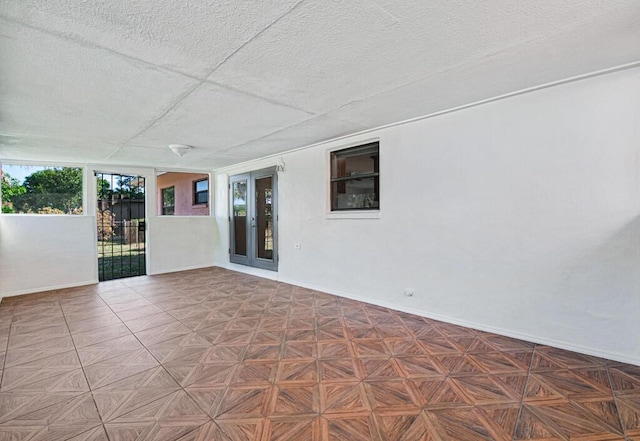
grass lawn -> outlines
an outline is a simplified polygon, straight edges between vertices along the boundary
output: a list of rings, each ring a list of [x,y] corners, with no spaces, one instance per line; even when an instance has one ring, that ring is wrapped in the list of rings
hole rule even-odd
[[[98,255],[99,281],[142,275],[146,274],[145,255],[145,247],[144,243],[127,245],[116,241],[110,242],[104,242],[100,241],[98,244]]]

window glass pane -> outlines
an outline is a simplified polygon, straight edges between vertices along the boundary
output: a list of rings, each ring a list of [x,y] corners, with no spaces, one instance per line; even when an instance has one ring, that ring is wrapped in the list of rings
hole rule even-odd
[[[232,183],[233,207],[234,237],[234,251],[236,255],[247,256],[247,221],[246,217],[247,213],[247,181],[246,180]]]
[[[208,190],[209,182],[209,175],[202,173],[192,173],[180,172],[162,171],[157,173],[157,184],[158,192],[156,196],[157,212],[163,214],[179,216],[206,216],[210,215]],[[171,195],[164,196],[163,189],[172,188]],[[172,206],[171,211],[163,208],[168,206]],[[170,202],[167,198],[171,198]]]
[[[195,203],[198,204],[204,204],[208,202],[208,191],[204,191],[196,193],[195,198]]]
[[[175,205],[175,191],[174,187],[170,187],[161,190],[162,194],[162,215],[173,215],[175,211],[174,209]]]
[[[338,210],[367,209],[379,209],[378,189],[379,177],[375,177],[349,180],[340,182],[332,182],[332,210]]]
[[[332,178],[341,178],[373,173],[378,173],[379,155],[378,143],[361,147],[350,148],[332,153]]]
[[[0,168],[0,179],[2,191],[2,213],[29,214],[64,214],[73,215],[82,214],[83,210],[82,204],[83,196],[83,168],[73,167],[39,166],[31,165],[13,165],[3,164]]]
[[[379,142],[368,144],[332,152],[331,157],[331,210],[338,210],[379,209]]]
[[[174,187],[170,187],[162,190],[163,206],[174,206],[175,200],[175,191]]]
[[[203,180],[194,182],[194,204],[204,204],[208,203],[208,180]]]
[[[208,190],[208,180],[204,180],[200,181],[197,181],[195,184],[195,188],[197,192],[206,191]]]

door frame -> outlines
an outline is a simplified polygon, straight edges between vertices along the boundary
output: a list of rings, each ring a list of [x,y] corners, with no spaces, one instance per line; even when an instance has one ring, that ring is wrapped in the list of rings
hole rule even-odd
[[[229,201],[229,256],[230,262],[267,270],[278,271],[279,256],[278,249],[278,183],[276,166],[234,175],[229,177],[228,193]],[[257,196],[255,190],[255,180],[266,177],[272,177],[272,240],[273,244],[272,259],[257,258],[257,229],[255,225]],[[236,223],[234,217],[234,207],[233,186],[235,182],[247,181],[245,231],[246,255],[237,254],[235,247]]]

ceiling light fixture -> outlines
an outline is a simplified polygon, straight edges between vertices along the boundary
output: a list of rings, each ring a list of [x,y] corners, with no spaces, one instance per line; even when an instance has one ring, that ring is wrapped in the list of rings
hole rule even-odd
[[[178,144],[171,144],[167,147],[177,155],[181,157],[182,157],[192,149],[192,147],[188,145]]]

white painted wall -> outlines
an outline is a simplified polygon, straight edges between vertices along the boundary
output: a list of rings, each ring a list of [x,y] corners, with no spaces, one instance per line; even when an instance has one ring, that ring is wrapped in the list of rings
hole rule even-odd
[[[250,272],[469,326],[629,362],[640,363],[640,68],[573,82],[285,154],[286,171],[279,175],[280,272]],[[379,137],[381,141],[381,217],[377,219],[331,219],[327,217],[327,150]],[[241,266],[228,264],[228,214],[227,183],[228,175],[276,164],[280,159],[271,158],[217,171],[216,212],[219,231],[215,261],[221,266],[242,270]],[[413,299],[403,296],[405,288],[416,290]]]
[[[0,219],[0,297],[94,283],[97,279],[97,263],[94,259],[95,216],[36,215],[2,215]]]
[[[96,223],[95,216],[19,215],[0,215],[0,298],[10,296],[94,283],[98,282]],[[147,248],[147,274],[155,274],[209,266],[213,265],[213,257],[216,226],[212,217],[180,217],[170,218],[157,216],[155,200],[156,185],[154,169],[95,165],[86,165],[89,179],[85,179],[84,203],[85,213],[94,213],[96,209],[96,199],[94,170],[145,176],[148,196],[146,208],[148,223]]]
[[[151,251],[150,266],[150,274],[157,274],[213,266],[214,264],[215,236],[216,224],[213,218],[209,216],[160,216],[149,218],[149,247]]]

